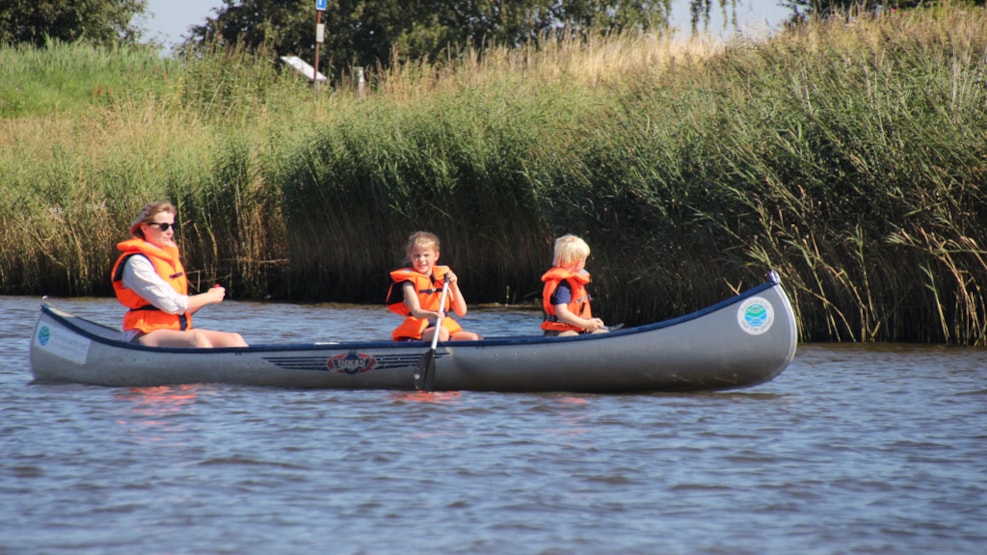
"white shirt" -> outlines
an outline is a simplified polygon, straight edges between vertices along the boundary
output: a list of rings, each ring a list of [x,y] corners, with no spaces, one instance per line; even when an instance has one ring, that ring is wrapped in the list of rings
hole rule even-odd
[[[122,283],[126,288],[130,289],[154,306],[169,314],[183,314],[188,308],[189,296],[180,294],[156,272],[152,263],[144,255],[134,255],[127,259],[123,269]],[[129,330],[124,332],[126,341],[130,341],[140,332],[136,330]]]
[[[189,296],[180,294],[156,272],[153,265],[145,256],[136,255],[129,258],[124,266],[122,283],[125,287],[132,290],[151,304],[163,311],[170,314],[182,314],[188,309]]]

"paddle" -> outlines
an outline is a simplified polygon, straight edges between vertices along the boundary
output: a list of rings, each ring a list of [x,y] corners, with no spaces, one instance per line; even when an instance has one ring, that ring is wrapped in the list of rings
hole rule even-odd
[[[416,390],[433,391],[434,375],[435,368],[434,357],[437,347],[439,335],[441,330],[442,318],[438,318],[436,322],[430,349],[421,359],[415,369],[414,380]],[[439,306],[440,311],[444,314],[449,282],[451,274],[447,271],[445,275]]]

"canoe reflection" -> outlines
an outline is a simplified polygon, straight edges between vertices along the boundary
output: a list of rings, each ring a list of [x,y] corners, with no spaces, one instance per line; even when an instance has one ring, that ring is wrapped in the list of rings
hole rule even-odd
[[[198,391],[204,386],[200,384],[190,384],[188,385],[162,386],[135,388],[129,388],[114,393],[114,398],[130,402],[130,408],[123,412],[126,416],[118,419],[117,423],[130,429],[131,433],[136,433],[141,441],[163,441],[165,435],[182,431],[184,426],[173,418],[177,415],[187,414],[198,398]]]

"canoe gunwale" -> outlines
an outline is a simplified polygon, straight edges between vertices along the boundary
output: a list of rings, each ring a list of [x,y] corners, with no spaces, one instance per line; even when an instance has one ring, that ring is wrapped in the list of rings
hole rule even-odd
[[[108,337],[112,335],[122,336],[120,330],[68,313],[50,304],[45,296],[41,303],[40,310],[60,324],[89,340],[117,348],[158,353],[177,353],[186,354],[192,352],[199,354],[214,353],[279,351],[287,350],[320,350],[329,347],[336,349],[359,348],[384,348],[397,345],[402,347],[419,346],[424,350],[430,343],[423,341],[407,341],[398,343],[388,340],[306,343],[254,344],[247,347],[219,347],[206,350],[182,347],[151,347]],[[658,322],[620,329],[603,334],[587,334],[563,337],[548,337],[540,335],[484,338],[476,341],[439,342],[440,347],[454,344],[458,347],[479,346],[527,345],[553,343],[602,341],[616,337],[644,333],[678,325],[717,311],[779,285],[776,277],[772,276],[771,280],[714,304],[687,314]],[[81,320],[104,331],[106,335],[97,334],[77,324],[75,320]]]

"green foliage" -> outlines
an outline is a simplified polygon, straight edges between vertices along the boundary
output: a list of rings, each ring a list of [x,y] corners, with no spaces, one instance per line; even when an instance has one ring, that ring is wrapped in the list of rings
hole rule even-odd
[[[258,112],[270,109],[291,111],[291,105],[282,105],[277,101],[288,97],[310,93],[310,88],[292,72],[275,72],[270,51],[263,47],[250,51],[242,44],[227,48],[214,43],[195,56],[185,58],[183,77],[174,90],[179,101],[184,108],[200,115],[210,121],[216,121],[228,126],[245,125],[255,119]]]
[[[183,48],[187,54],[196,46],[214,48],[218,45],[241,46],[249,50],[255,50],[260,48],[271,49],[278,55],[294,55],[307,54],[314,50],[315,38],[314,34],[315,16],[314,3],[309,0],[278,1],[274,0],[223,0],[223,6],[216,9],[216,17],[210,17],[201,25],[192,27],[190,36]]]
[[[88,44],[71,44],[53,39],[42,47],[0,48],[0,118],[46,114],[53,111],[79,113],[89,110],[93,104],[108,105],[119,99],[165,94],[170,79],[178,76],[185,67],[173,60],[162,60],[152,48],[109,46],[104,47]]]
[[[401,266],[406,236],[421,227],[437,233],[444,241],[443,255],[476,289],[528,291],[529,268],[543,265],[545,229],[527,179],[521,170],[530,151],[538,143],[541,130],[525,122],[554,120],[558,114],[544,112],[553,108],[514,98],[511,82],[498,86],[455,91],[457,95],[439,93],[419,103],[415,109],[385,101],[354,106],[334,125],[318,129],[280,177],[289,227],[287,245],[293,294],[308,299],[330,289],[337,300],[362,302],[376,298],[387,285],[385,271]],[[352,279],[352,275],[365,275],[371,279]]]
[[[135,16],[145,13],[146,2],[142,0],[75,0],[69,1],[47,0],[4,0],[0,5],[0,44],[23,44],[42,46],[49,40],[69,42],[84,40],[96,45],[109,46],[120,44],[136,44],[142,32],[133,22]]]
[[[828,17],[834,14],[846,15],[852,13],[879,13],[883,10],[912,9],[923,6],[927,7],[944,4],[965,4],[973,6],[985,6],[985,0],[832,0],[784,0],[780,5],[791,9],[796,20],[812,16]]]

